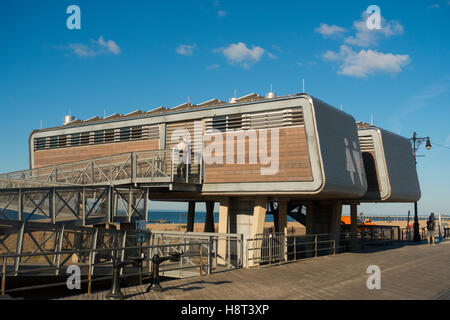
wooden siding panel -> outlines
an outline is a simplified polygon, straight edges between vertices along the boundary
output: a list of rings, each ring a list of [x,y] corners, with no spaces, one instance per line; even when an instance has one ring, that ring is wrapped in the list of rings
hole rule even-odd
[[[142,140],[138,141],[115,143],[83,146],[64,148],[45,150],[39,150],[34,152],[34,168],[49,166],[66,163],[102,157],[118,154],[130,152],[158,150],[159,148],[159,140]]]
[[[246,138],[245,159],[245,164],[237,164],[237,159],[236,148],[238,140],[242,141],[242,138],[235,139],[234,146],[234,158],[235,164],[226,164],[226,144],[224,135],[223,152],[217,152],[217,156],[222,157],[224,164],[205,164],[205,183],[227,183],[250,182],[255,182],[296,181],[312,181],[312,174],[304,126],[300,127],[280,128],[279,133],[279,148],[278,152],[279,164],[279,168],[277,173],[273,175],[261,175],[261,168],[269,168],[271,165],[263,165],[259,159],[259,148],[257,164],[249,164],[249,145],[258,146],[258,141],[254,138]],[[267,148],[269,156],[271,148],[270,140],[270,133],[268,133],[268,139]],[[205,142],[205,147],[211,142]],[[216,156],[213,152],[212,156]]]

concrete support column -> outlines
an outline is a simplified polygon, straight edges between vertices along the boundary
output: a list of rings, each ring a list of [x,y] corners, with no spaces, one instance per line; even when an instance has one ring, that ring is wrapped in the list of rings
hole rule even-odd
[[[256,235],[264,233],[264,227],[266,211],[267,199],[262,197],[260,197],[255,199],[254,203],[253,216],[253,220],[251,228],[250,238],[254,239]],[[250,255],[252,258],[249,262],[249,267],[259,264],[259,260],[261,256],[261,250],[262,240],[254,240],[248,245],[252,249]]]
[[[194,231],[194,227],[195,209],[195,201],[189,201],[188,205],[188,209],[187,228],[187,232],[192,232]]]
[[[334,242],[335,240],[334,246],[335,244],[334,253],[335,253],[339,246],[340,242],[339,243],[340,237],[341,222],[342,208],[342,202],[338,201],[338,202],[333,203],[333,207],[331,223],[330,233],[334,235]]]
[[[350,229],[351,235],[351,251],[355,251],[356,249],[356,244],[357,236],[356,238],[357,226],[357,204],[352,203],[350,206],[350,211],[351,225]]]
[[[218,233],[229,233],[229,222],[230,202],[230,198],[225,198],[220,201],[219,212],[219,228]],[[224,258],[225,260],[227,257],[227,251],[228,251],[226,238],[222,237],[219,237],[218,242],[218,264],[225,264]]]
[[[215,232],[214,221],[214,214],[213,216],[214,208],[214,202],[212,201],[208,201],[204,204],[206,204],[206,214],[205,221],[204,232]]]
[[[340,223],[342,211],[342,202],[338,201],[330,202],[320,202],[314,201],[307,209],[307,215],[306,219],[307,223],[306,229],[307,235],[326,234],[331,234],[327,237],[323,235],[317,238],[318,241],[327,240],[335,240],[335,246],[338,247],[339,243],[340,227]],[[309,242],[315,241],[315,237],[308,237]],[[329,246],[326,242],[323,246]],[[318,245],[318,249],[319,247],[322,245]]]
[[[253,218],[253,222],[250,236],[253,238],[254,236],[258,234],[262,234],[264,230],[264,227],[266,211],[267,199],[262,197],[258,198],[256,198],[254,203]]]

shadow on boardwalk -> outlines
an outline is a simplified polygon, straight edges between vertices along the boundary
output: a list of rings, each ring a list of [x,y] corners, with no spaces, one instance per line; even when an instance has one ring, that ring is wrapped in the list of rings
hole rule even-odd
[[[188,291],[197,290],[203,289],[206,285],[220,285],[230,283],[232,283],[232,281],[225,280],[219,281],[212,281],[196,280],[198,281],[194,281],[167,287],[163,287],[162,292],[163,293],[170,290],[179,290],[184,292]],[[125,299],[129,299],[135,297],[146,294],[148,292],[136,292],[138,293],[128,294],[124,296]],[[195,284],[200,284],[205,285],[203,286],[195,286]]]

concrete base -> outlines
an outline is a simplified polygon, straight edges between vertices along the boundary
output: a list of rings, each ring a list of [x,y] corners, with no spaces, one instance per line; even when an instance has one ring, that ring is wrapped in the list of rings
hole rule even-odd
[[[317,245],[313,244],[308,245],[308,250],[318,249],[327,248],[331,248],[330,251],[339,246],[340,224],[342,212],[342,202],[338,201],[332,202],[321,202],[316,201],[307,203],[306,226],[306,235],[317,235],[332,234],[329,236],[318,236],[317,241],[334,241],[334,243],[330,242],[326,242],[318,243]],[[315,241],[312,236],[308,241]],[[309,255],[315,254],[315,252],[311,252]],[[326,250],[318,250],[323,252]]]
[[[249,251],[244,247],[248,243],[246,238],[254,238],[255,235],[262,234],[264,230],[264,227],[267,199],[262,197],[257,199],[256,197],[254,201],[242,200],[238,198],[227,198],[221,201],[219,215],[219,233],[234,233],[243,234],[244,243],[243,262],[245,268],[248,259],[247,254]],[[219,256],[226,257],[232,252],[237,252],[236,243],[227,244],[225,240],[219,240],[218,249]],[[256,250],[254,259],[258,259]]]

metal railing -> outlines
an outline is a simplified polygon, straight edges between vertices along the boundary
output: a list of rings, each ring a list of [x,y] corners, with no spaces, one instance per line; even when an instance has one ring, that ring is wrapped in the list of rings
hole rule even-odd
[[[402,228],[401,231],[401,240],[404,241],[413,241],[414,239],[414,228]],[[450,228],[448,227],[442,227],[441,233],[440,231],[439,233],[439,229],[437,226],[436,229],[434,233],[435,237],[441,237],[441,239],[445,239],[449,237],[450,237]],[[419,229],[419,234],[421,238],[421,240],[423,240],[427,239],[428,232],[426,228],[424,227],[423,227]]]
[[[389,245],[401,241],[401,233],[399,227],[382,227],[380,228],[371,228],[368,230],[360,230],[354,233],[348,232],[342,232],[338,234],[286,235],[283,233],[268,233],[256,235],[254,238],[248,238],[246,244],[246,254],[248,266],[267,265],[282,263],[288,261],[352,251],[352,250],[363,249],[370,246],[383,245]]]
[[[27,187],[68,186],[123,185],[127,184],[169,182],[202,184],[202,157],[194,156],[196,164],[187,162],[181,174],[178,166],[182,165],[175,155],[174,149],[135,152],[127,153],[92,159],[33,169],[0,174],[0,189]]]
[[[77,265],[81,270],[83,279],[82,283],[87,283],[87,292],[90,293],[94,282],[111,279],[113,259],[124,261],[133,257],[144,257],[140,268],[132,267],[127,267],[122,270],[122,275],[129,277],[139,277],[141,283],[143,278],[149,277],[152,269],[152,257],[156,254],[163,256],[169,253],[183,253],[183,259],[178,263],[164,262],[161,266],[160,275],[171,277],[183,277],[210,274],[215,269],[212,265],[214,248],[212,241],[207,241],[203,238],[190,237],[188,242],[165,244],[161,243],[155,244],[150,231],[110,230],[98,228],[72,227],[45,225],[38,223],[23,223],[15,233],[6,233],[4,227],[0,227],[0,248],[4,251],[0,254],[1,270],[1,277],[0,294],[28,290],[48,288],[56,286],[62,286],[66,285],[65,272],[70,265]],[[53,276],[61,276],[64,281],[21,287],[14,287],[8,286],[8,280],[12,278],[23,277],[28,275]],[[34,244],[32,248],[24,246],[24,234],[29,237],[28,244]],[[16,237],[8,246],[7,239],[12,236]]]
[[[172,244],[172,243],[180,245],[189,243],[193,240],[201,240],[209,244],[208,255],[211,259],[211,270],[215,269],[219,266],[222,266],[235,269],[243,267],[243,245],[244,243],[242,234],[222,233],[192,232],[166,231],[151,231],[152,243],[163,244]]]

